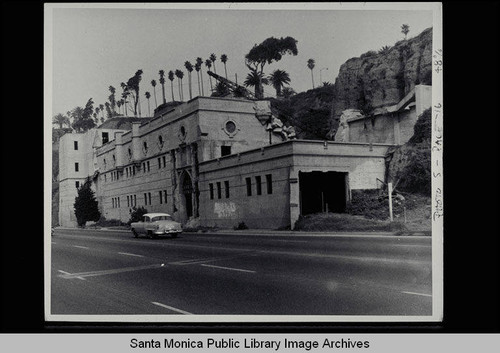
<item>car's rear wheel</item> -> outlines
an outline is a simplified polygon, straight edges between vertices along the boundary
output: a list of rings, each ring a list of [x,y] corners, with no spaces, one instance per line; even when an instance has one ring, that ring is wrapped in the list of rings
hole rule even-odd
[[[132,228],[132,232],[134,237],[137,238],[138,238],[138,234],[135,229]]]
[[[148,232],[148,236],[152,239],[156,238],[157,237],[150,229]]]

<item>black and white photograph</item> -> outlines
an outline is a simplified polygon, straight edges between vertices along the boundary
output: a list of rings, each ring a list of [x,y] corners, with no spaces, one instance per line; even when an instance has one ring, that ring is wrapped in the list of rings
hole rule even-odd
[[[45,320],[61,322],[202,322],[440,322],[443,318],[443,174],[442,167],[443,81],[442,16],[440,3],[162,3],[148,4],[52,3],[44,6],[45,250]]]

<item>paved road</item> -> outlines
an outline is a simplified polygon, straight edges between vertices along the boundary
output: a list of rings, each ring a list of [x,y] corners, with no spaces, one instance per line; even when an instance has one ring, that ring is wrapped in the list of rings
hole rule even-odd
[[[225,314],[248,315],[432,315],[431,260],[431,237],[397,237],[393,236],[367,237],[270,236],[218,234],[183,234],[178,238],[134,239],[129,232],[119,231],[64,230],[59,228],[52,238],[51,301],[51,314],[133,315],[142,314],[197,314],[208,315]]]

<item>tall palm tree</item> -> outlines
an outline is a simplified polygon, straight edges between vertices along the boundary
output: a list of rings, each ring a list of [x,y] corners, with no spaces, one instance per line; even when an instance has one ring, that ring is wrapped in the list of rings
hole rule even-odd
[[[65,124],[69,126],[70,126],[70,121],[68,117],[60,113],[58,113],[53,119],[53,124],[58,124],[61,130],[63,129],[63,125]]]
[[[121,114],[121,108],[120,110],[121,104],[121,100],[117,100],[119,101],[116,101],[116,104],[118,108],[118,113]]]
[[[179,89],[180,99],[181,101],[185,100],[183,98],[183,90],[182,79],[184,75],[184,74],[181,70],[177,69],[175,71],[175,75],[178,79],[178,85]]]
[[[228,59],[227,55],[226,54],[222,54],[220,58],[221,62],[224,64],[225,74],[226,80],[227,78],[227,72],[226,63]]]
[[[165,93],[164,83],[165,85],[165,77],[164,79],[165,74],[164,70],[159,70],[159,73],[160,77],[159,81],[162,86],[162,90],[163,104],[167,103],[166,102]]]
[[[111,93],[111,95],[109,97],[111,110],[114,116],[115,112],[115,108],[116,102],[115,96],[116,90],[113,86],[109,86],[109,90]]]
[[[205,65],[208,69],[208,71],[211,71],[212,61],[210,59],[206,59],[205,64]],[[211,91],[213,91],[213,87],[211,77],[210,75],[209,77],[211,89]]]
[[[175,101],[174,96],[173,82],[174,78],[175,78],[174,73],[171,69],[168,74],[168,78],[171,82],[171,89],[172,97],[172,101]]]
[[[186,61],[184,65],[186,69],[188,72],[188,81],[189,91],[190,101],[192,98],[192,91],[191,76],[193,69],[193,65],[188,61]]]
[[[150,92],[146,91],[145,94],[146,98],[148,102],[148,117],[150,117],[151,116],[150,111],[150,100],[149,102],[150,96],[151,98]]]
[[[217,74],[216,71],[216,69],[215,62],[217,58],[215,54],[213,53],[212,53],[209,58],[210,58],[210,59],[213,64],[214,69],[214,73]]]
[[[315,60],[311,58],[307,62],[307,67],[311,70],[312,84],[313,90],[314,88],[314,81],[313,70],[315,66]]]
[[[155,88],[157,84],[155,80],[153,79],[151,82],[152,88],[153,86],[154,94],[155,104],[155,108],[157,108],[158,104],[157,106],[157,101],[156,92]]]
[[[195,69],[197,73],[198,87],[199,92],[199,96],[201,96],[201,92],[200,79],[200,75],[201,65],[197,62],[195,62],[194,69]]]
[[[284,85],[289,85],[290,81],[290,79],[289,75],[286,71],[277,69],[269,76],[269,80],[275,89],[276,91],[276,96],[279,97],[281,96],[281,91]]]
[[[98,115],[100,111],[100,109],[97,105],[95,108],[95,113]]]
[[[258,98],[262,98],[263,96],[263,92],[261,92],[261,88],[263,84],[268,84],[268,80],[266,77],[265,78],[263,73],[256,71],[251,71],[247,76],[243,84],[247,87],[254,87],[255,92],[255,96]]]
[[[410,28],[409,30],[409,25],[407,24],[403,24],[401,27],[401,31],[405,36],[405,41],[407,38],[407,33],[408,35]]]
[[[102,116],[103,120],[104,118],[104,106],[105,105],[101,104],[99,106]]]
[[[197,71],[200,71],[201,89],[201,95],[204,96],[204,91],[202,75],[201,67],[203,64],[203,59],[201,57],[197,57],[196,62],[196,64],[198,67]]]

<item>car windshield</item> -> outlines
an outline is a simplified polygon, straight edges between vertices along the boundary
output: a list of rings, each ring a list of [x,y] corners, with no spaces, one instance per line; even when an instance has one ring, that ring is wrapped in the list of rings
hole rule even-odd
[[[153,223],[154,221],[167,220],[171,221],[173,220],[171,216],[155,216],[157,217],[153,217],[152,219]]]

